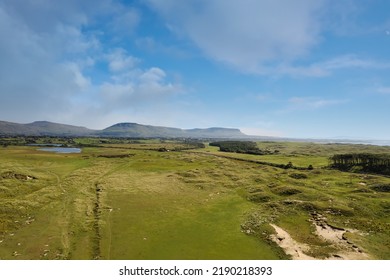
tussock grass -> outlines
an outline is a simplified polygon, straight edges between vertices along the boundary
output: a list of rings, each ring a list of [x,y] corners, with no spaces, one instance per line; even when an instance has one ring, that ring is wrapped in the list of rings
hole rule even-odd
[[[90,144],[101,146],[84,147],[81,154],[55,154],[37,151],[34,147],[12,146],[0,149],[0,241],[0,259],[284,259],[289,257],[269,238],[275,232],[269,223],[274,223],[285,229],[296,240],[311,245],[310,255],[323,259],[337,250],[315,235],[311,218],[313,213],[320,213],[335,227],[358,230],[349,232],[347,237],[375,259],[390,259],[390,246],[383,246],[390,243],[389,215],[390,211],[389,177],[365,174],[356,174],[325,169],[330,155],[337,152],[369,151],[389,152],[389,148],[359,145],[321,145],[309,143],[257,143],[260,149],[279,150],[279,154],[262,156],[222,153],[209,146],[205,149],[176,151],[174,142],[149,141],[132,143],[105,144],[91,140]],[[297,170],[278,168],[274,166],[256,164],[256,160],[286,165],[290,161],[296,166],[306,167],[311,164],[314,170]],[[158,152],[161,147],[169,147],[170,152]],[[228,157],[239,157],[253,162],[232,159]]]

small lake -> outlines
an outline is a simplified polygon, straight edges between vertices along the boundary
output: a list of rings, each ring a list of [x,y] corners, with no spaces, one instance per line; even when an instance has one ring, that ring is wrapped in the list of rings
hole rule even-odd
[[[48,147],[44,148],[40,148],[37,150],[42,151],[58,153],[80,153],[81,151],[81,149],[79,148],[61,147]]]

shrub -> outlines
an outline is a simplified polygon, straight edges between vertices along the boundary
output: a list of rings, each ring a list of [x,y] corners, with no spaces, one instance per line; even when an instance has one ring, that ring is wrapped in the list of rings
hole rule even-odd
[[[293,173],[288,176],[295,179],[306,179],[308,178],[306,174],[300,173]]]
[[[390,192],[390,184],[377,184],[373,186],[372,185],[371,189],[378,192]]]
[[[271,197],[268,195],[262,192],[257,192],[259,193],[253,193],[247,196],[247,198],[249,201],[261,203],[262,202],[267,202],[271,200]]]
[[[277,194],[280,195],[284,196],[288,196],[301,193],[303,192],[298,189],[297,189],[289,187],[279,187],[273,190],[272,191]]]

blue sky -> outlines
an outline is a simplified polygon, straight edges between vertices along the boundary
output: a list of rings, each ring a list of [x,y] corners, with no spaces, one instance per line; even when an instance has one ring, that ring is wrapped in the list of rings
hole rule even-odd
[[[390,99],[390,2],[386,0],[272,0],[144,0],[124,1],[110,0],[58,1],[0,0],[0,120],[24,123],[42,120],[85,126],[100,129],[118,122],[128,122],[185,128],[226,127],[240,128],[246,134],[290,137],[317,138],[389,139]]]

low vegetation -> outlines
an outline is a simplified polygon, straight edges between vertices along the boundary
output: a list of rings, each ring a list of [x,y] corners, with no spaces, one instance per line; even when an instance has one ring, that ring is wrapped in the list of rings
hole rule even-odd
[[[342,250],[356,253],[350,258],[390,259],[390,225],[390,178],[380,174],[343,171],[329,167],[331,157],[337,154],[361,153],[390,155],[390,147],[328,144],[270,142],[255,143],[260,150],[279,151],[279,153],[261,155],[219,151],[219,147],[182,141],[150,139],[49,138],[54,143],[83,147],[80,154],[58,154],[40,151],[34,146],[26,146],[23,138],[6,138],[7,145],[0,147],[0,259],[288,259],[293,257],[279,246],[274,225],[283,229],[297,242],[308,245],[304,253],[311,257],[321,259],[344,256]],[[343,231],[342,239],[348,248],[325,239],[315,232],[318,226]],[[35,138],[35,143],[43,143],[49,139]]]

